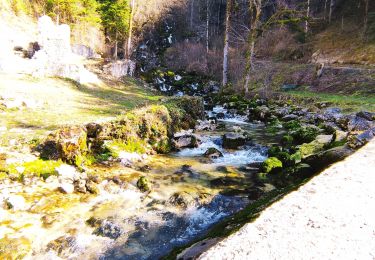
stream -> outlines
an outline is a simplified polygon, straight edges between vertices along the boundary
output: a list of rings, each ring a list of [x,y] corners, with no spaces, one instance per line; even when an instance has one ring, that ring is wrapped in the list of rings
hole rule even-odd
[[[201,142],[197,148],[188,148],[166,155],[152,155],[143,158],[130,168],[118,163],[109,166],[101,165],[95,166],[97,172],[111,176],[118,176],[111,181],[105,180],[99,184],[100,194],[94,198],[76,194],[61,195],[53,189],[54,180],[35,184],[19,193],[29,202],[35,202],[28,211],[5,212],[0,231],[11,236],[12,232],[16,232],[18,237],[23,237],[32,241],[33,259],[157,259],[167,254],[175,247],[184,245],[202,235],[214,224],[239,211],[253,201],[245,190],[257,186],[265,192],[274,189],[274,185],[256,182],[256,174],[247,168],[248,163],[265,161],[267,154],[266,145],[278,142],[280,136],[273,133],[268,134],[263,124],[248,123],[246,117],[228,113],[223,107],[216,106],[212,111],[207,111],[207,118],[215,116],[219,113],[223,116],[218,120],[216,129],[205,131],[198,131],[194,133]],[[246,131],[253,139],[238,150],[227,150],[222,147],[222,137],[224,133]],[[152,185],[152,193],[143,193],[136,188],[136,183],[140,176],[145,176]],[[222,152],[222,156],[212,160],[203,156],[208,148],[215,148]],[[46,218],[52,218],[53,225],[45,227]]]

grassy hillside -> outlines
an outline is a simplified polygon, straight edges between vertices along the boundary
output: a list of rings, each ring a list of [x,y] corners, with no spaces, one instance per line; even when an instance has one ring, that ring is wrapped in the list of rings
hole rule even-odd
[[[4,106],[0,107],[0,126],[3,128],[0,131],[0,146],[8,146],[16,143],[26,143],[64,125],[84,124],[89,122],[109,120],[114,118],[129,110],[139,106],[156,103],[159,98],[158,94],[145,88],[142,83],[132,79],[127,79],[124,83],[116,81],[105,80],[102,84],[88,86],[80,85],[68,80],[56,78],[37,79],[26,76],[19,76],[1,75],[0,80],[0,103],[8,104],[8,109]]]

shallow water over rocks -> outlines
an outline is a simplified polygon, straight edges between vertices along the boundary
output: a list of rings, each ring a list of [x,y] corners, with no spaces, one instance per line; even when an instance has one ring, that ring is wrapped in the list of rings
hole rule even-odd
[[[212,225],[242,209],[252,201],[244,191],[256,187],[257,183],[254,179],[254,171],[247,164],[266,160],[267,150],[264,145],[276,142],[279,137],[274,134],[267,134],[264,130],[264,125],[247,123],[244,116],[232,115],[221,107],[215,107],[208,116],[215,116],[221,112],[225,116],[217,121],[222,127],[209,131],[198,131],[194,133],[201,142],[197,148],[187,148],[171,154],[142,157],[140,161],[129,167],[120,162],[107,165],[95,165],[88,174],[100,175],[101,180],[98,184],[99,195],[78,194],[63,194],[57,191],[58,180],[53,178],[44,182],[40,181],[31,187],[21,189],[16,193],[26,198],[26,210],[0,211],[2,217],[0,231],[10,242],[21,237],[26,240],[34,258],[41,259],[156,259],[166,254],[176,246],[180,246],[204,234]],[[229,132],[245,132],[250,137],[245,145],[234,151],[222,148],[222,136]],[[151,192],[141,192],[137,187],[137,180],[144,175],[151,184]],[[203,156],[208,148],[216,148],[224,156],[212,159]],[[259,189],[273,189],[272,185],[261,185]]]

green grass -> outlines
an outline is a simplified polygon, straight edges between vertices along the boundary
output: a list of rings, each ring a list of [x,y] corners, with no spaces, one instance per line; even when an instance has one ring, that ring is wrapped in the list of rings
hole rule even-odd
[[[14,175],[19,175],[19,178],[23,178],[24,176],[28,176],[32,175],[33,176],[42,177],[45,179],[49,177],[51,175],[57,174],[56,169],[56,167],[59,167],[62,163],[62,161],[58,161],[44,160],[38,159],[33,161],[21,163],[16,163],[12,164],[7,167],[9,174]]]
[[[345,95],[340,95],[323,93],[319,93],[308,91],[289,91],[285,93],[298,98],[311,98],[319,102],[327,102],[332,103],[333,106],[337,106],[341,108],[347,112],[354,112],[364,110],[372,112],[375,112],[375,96]]]
[[[95,121],[104,121],[116,119],[123,114],[132,109],[143,106],[157,103],[161,96],[156,92],[144,87],[142,82],[132,79],[127,79],[123,82],[105,80],[99,85],[82,85],[70,80],[59,78],[54,78],[36,79],[29,76],[21,77],[3,75],[0,79],[0,96],[15,98],[22,100],[31,101],[36,105],[19,109],[6,109],[0,112],[0,126],[6,127],[8,130],[0,132],[0,146],[9,146],[9,141],[13,139],[25,144],[34,138],[39,138],[44,136],[49,132],[60,128],[66,125],[80,125]]]

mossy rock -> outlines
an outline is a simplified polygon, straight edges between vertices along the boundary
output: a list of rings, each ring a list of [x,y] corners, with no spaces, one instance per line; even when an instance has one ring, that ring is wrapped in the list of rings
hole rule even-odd
[[[318,135],[315,140],[309,143],[307,143],[303,144],[298,147],[300,152],[302,156],[302,158],[305,158],[312,155],[322,151],[330,144],[332,139],[332,135]]]
[[[303,127],[301,128],[300,128],[291,134],[297,144],[308,143],[313,141],[319,134],[319,129],[315,127]]]
[[[282,148],[278,147],[280,146],[275,145],[271,146],[268,150],[268,156],[271,157],[276,157],[281,151],[282,153]]]
[[[87,141],[87,135],[85,127],[77,127],[65,127],[49,135],[43,144],[38,148],[40,151],[40,157],[43,159],[53,160],[62,159],[63,161],[73,165],[76,164],[76,159],[80,156],[84,156],[88,152]]]
[[[138,179],[137,184],[138,190],[139,188],[142,192],[146,192],[151,190],[151,186],[147,178],[143,176]]]
[[[19,175],[21,180],[24,176],[33,176],[42,177],[45,179],[52,175],[57,175],[57,173],[56,168],[62,165],[64,163],[60,160],[61,161],[46,160],[38,159],[33,161],[21,163],[16,163],[9,165],[7,169],[8,169],[9,174],[14,175]]]
[[[293,145],[294,140],[293,136],[289,135],[284,135],[281,140],[281,142],[282,146],[287,147],[289,147]]]
[[[287,129],[287,130],[294,131],[295,131],[301,128],[302,127],[300,122],[297,120],[290,120],[292,121],[284,122],[283,123],[283,127]]]
[[[275,157],[271,157],[267,159],[263,162],[262,169],[262,171],[266,173],[274,173],[281,172],[283,165],[281,161],[277,158]]]

